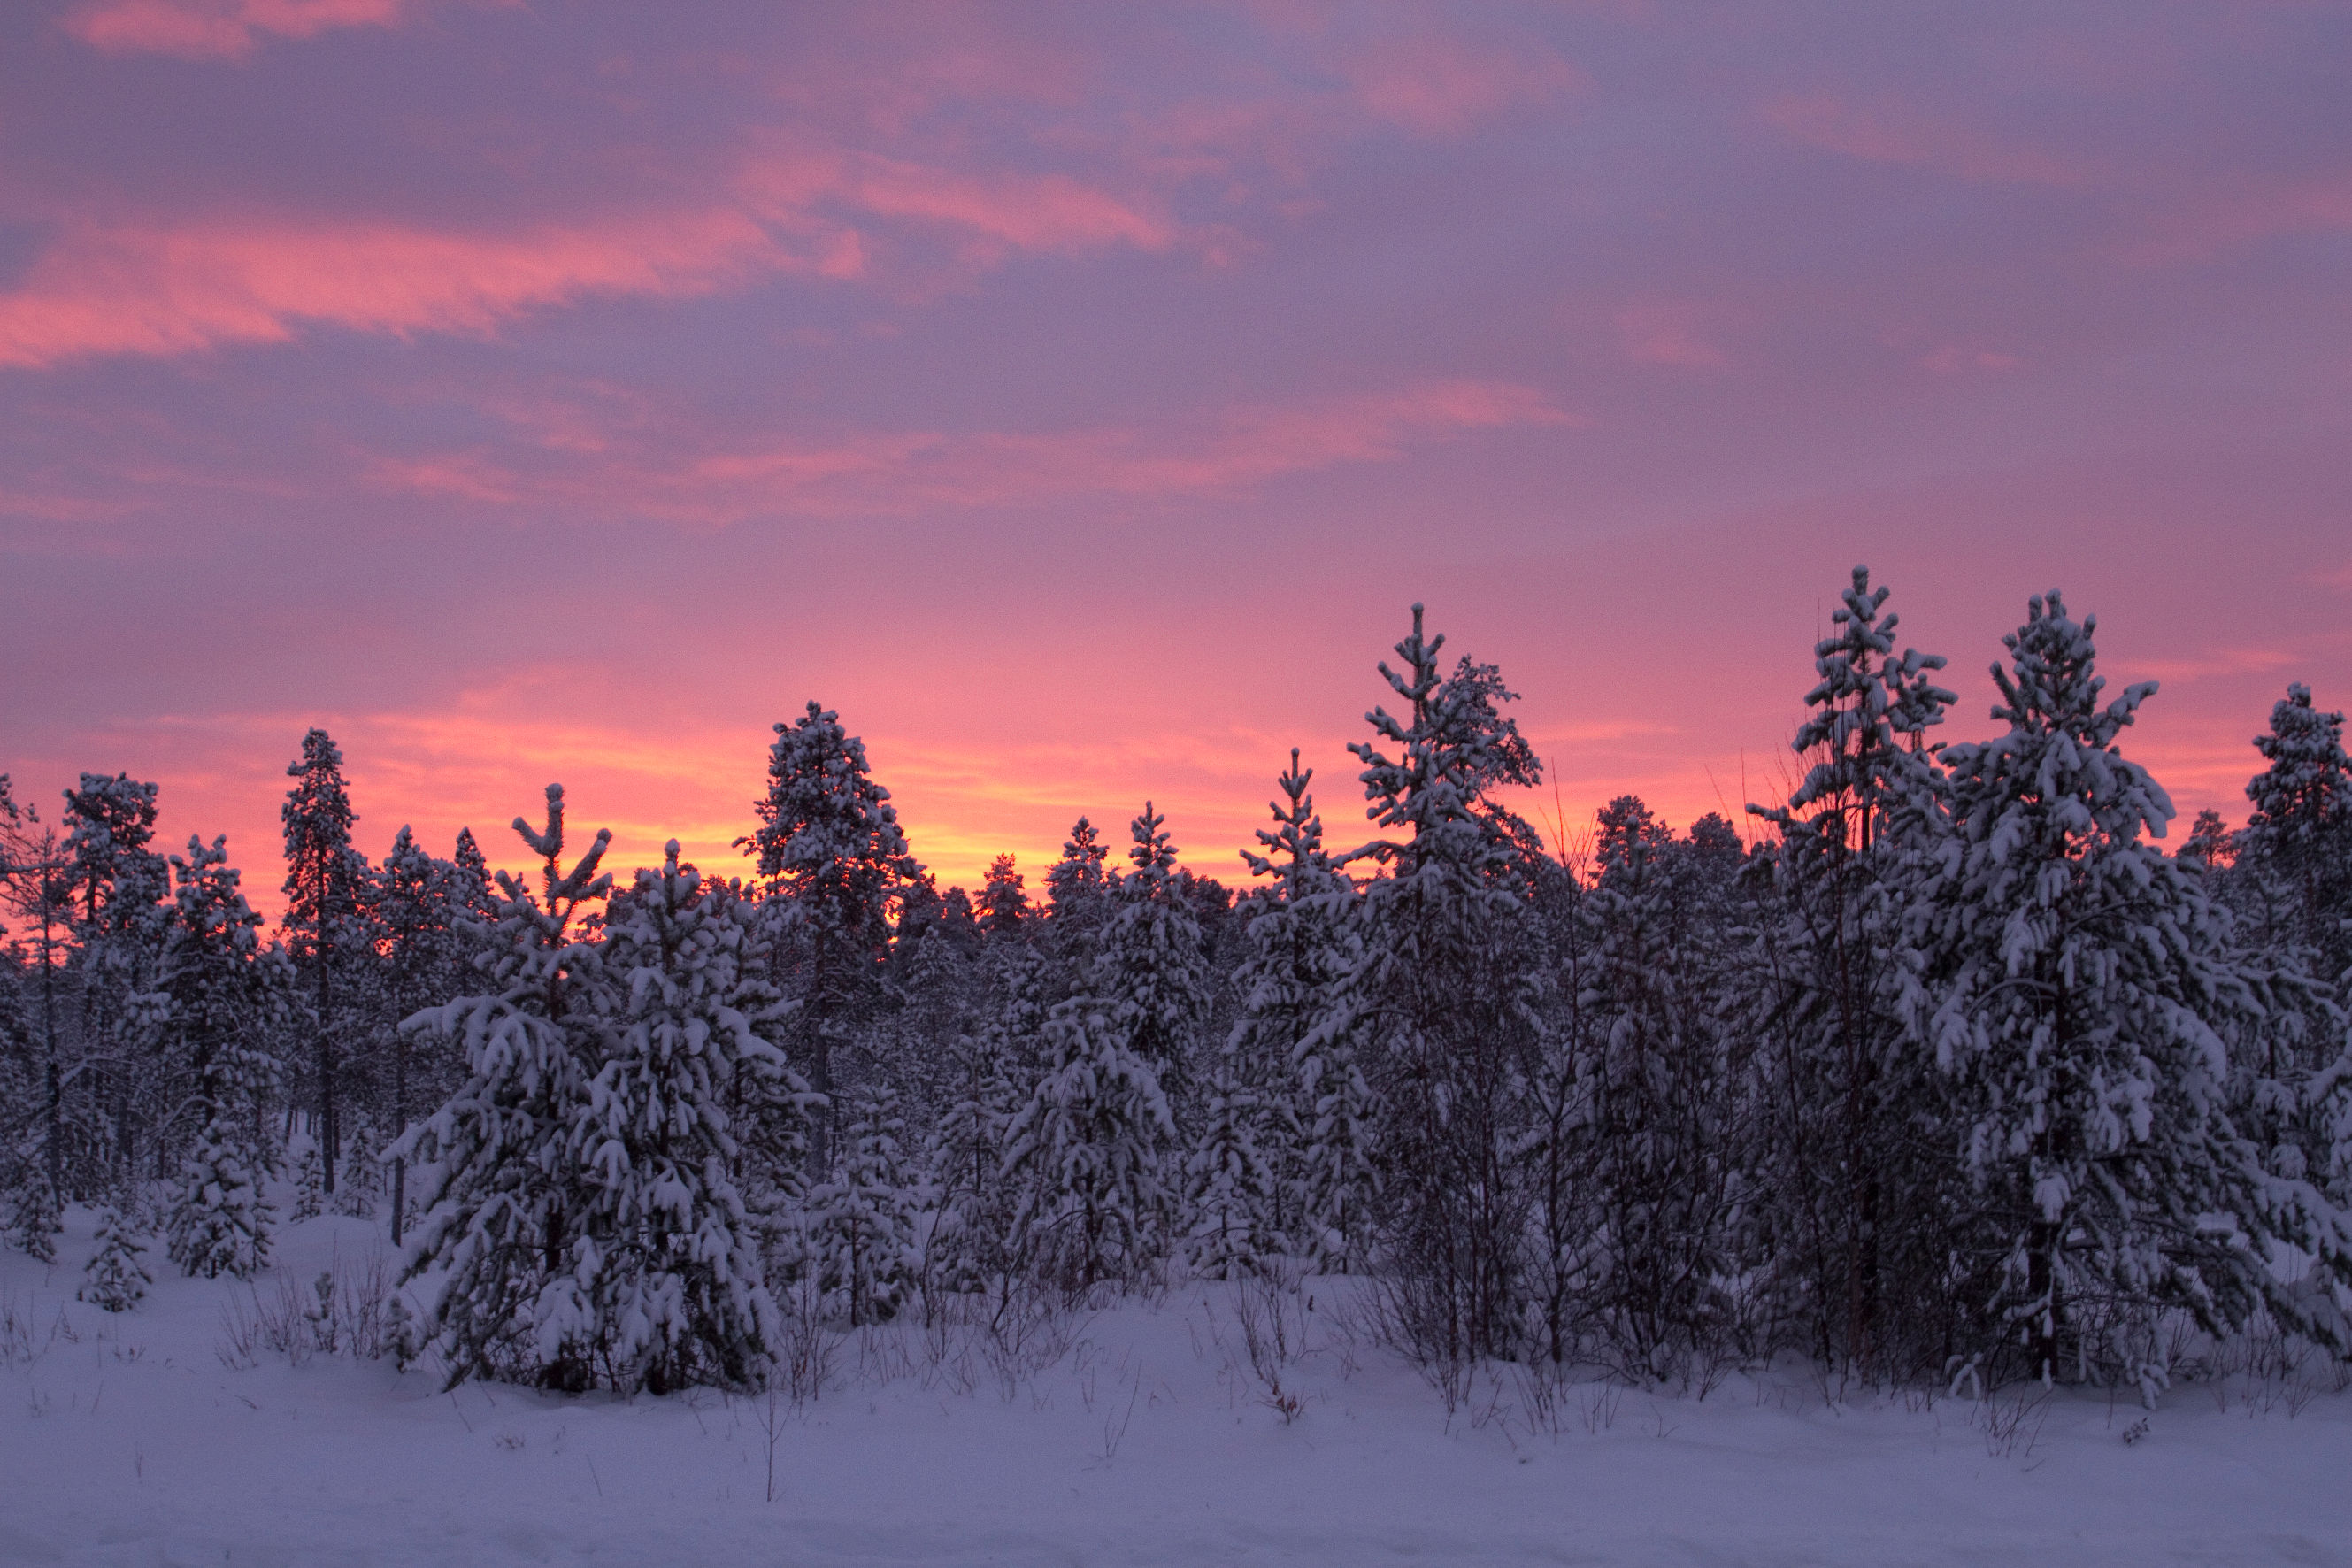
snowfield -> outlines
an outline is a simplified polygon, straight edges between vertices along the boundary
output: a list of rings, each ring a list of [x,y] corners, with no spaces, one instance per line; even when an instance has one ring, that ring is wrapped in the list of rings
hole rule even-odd
[[[2146,1421],[2136,1400],[2063,1393],[2045,1402],[1866,1397],[1838,1407],[1806,1371],[1727,1379],[1703,1400],[1592,1383],[1562,1389],[1548,1423],[1510,1377],[1481,1382],[1451,1415],[1428,1380],[1349,1331],[1345,1282],[1309,1281],[1302,1355],[1269,1363],[1297,1410],[1288,1421],[1249,1357],[1234,1287],[1202,1284],[1040,1328],[1026,1358],[982,1353],[978,1333],[950,1335],[935,1361],[917,1326],[842,1339],[829,1385],[811,1403],[719,1396],[567,1399],[475,1384],[444,1395],[428,1372],[320,1352],[295,1363],[249,1334],[280,1296],[339,1268],[347,1291],[388,1249],[373,1224],[324,1217],[280,1232],[276,1269],[254,1285],[178,1279],[151,1252],[157,1284],[136,1310],[115,1316],[74,1300],[94,1215],[74,1209],[54,1268],[13,1252],[0,1258],[0,1562],[79,1564],[1605,1563],[2352,1563],[2352,1400],[2330,1374],[2179,1386]]]

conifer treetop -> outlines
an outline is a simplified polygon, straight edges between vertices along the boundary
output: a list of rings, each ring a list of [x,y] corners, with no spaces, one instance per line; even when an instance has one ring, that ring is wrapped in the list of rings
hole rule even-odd
[[[1407,843],[1380,840],[1342,858],[1366,856],[1414,870],[1435,862],[1488,873],[1509,859],[1525,825],[1487,800],[1487,792],[1496,785],[1533,785],[1542,773],[1530,747],[1498,705],[1516,699],[1494,667],[1462,658],[1451,676],[1441,676],[1439,656],[1446,638],[1423,635],[1423,605],[1414,604],[1412,631],[1394,647],[1404,672],[1381,660],[1378,671],[1407,708],[1402,719],[1378,706],[1365,716],[1378,738],[1399,748],[1393,760],[1374,742],[1351,742],[1349,750],[1367,765],[1360,774],[1368,802],[1367,815],[1379,827],[1411,829]]]
[[[2259,837],[2315,835],[2352,822],[2352,762],[2343,746],[2344,713],[2315,709],[2309,687],[2297,681],[2273,708],[2270,731],[2252,742],[2270,765],[2248,783],[2245,792],[2256,809],[2251,823]]]
[[[281,808],[288,873],[283,889],[289,900],[288,925],[315,927],[321,919],[332,919],[351,899],[355,870],[352,865],[352,830],[357,820],[341,772],[342,755],[326,731],[313,727],[303,737],[300,755],[288,766],[287,774],[295,781]]]
[[[1897,658],[1895,638],[1900,617],[1882,611],[1891,590],[1871,586],[1867,565],[1857,564],[1831,619],[1838,630],[1814,648],[1818,682],[1804,700],[1814,710],[1791,741],[1796,752],[1822,756],[1790,798],[1790,812],[1827,801],[1865,801],[1896,784],[1903,766],[1897,737],[1907,737],[1913,752],[1925,748],[1924,731],[1943,722],[1946,709],[1958,699],[1929,678],[1948,662],[1942,657],[1907,648]]]
[[[770,790],[754,807],[763,826],[742,843],[757,858],[760,875],[819,888],[881,874],[894,880],[913,880],[922,869],[913,859],[887,789],[872,779],[862,740],[845,731],[836,712],[811,700],[804,716],[792,724],[777,722],[769,769]]]
[[[2122,757],[2116,741],[2146,700],[2158,689],[2155,680],[2133,684],[2111,701],[2100,701],[2107,682],[2095,671],[2096,616],[2069,617],[2058,589],[2030,599],[2027,623],[2003,639],[2011,658],[1990,668],[2001,698],[1990,716],[2010,725],[2009,732],[1990,742],[1947,747],[1942,756],[1955,783],[1955,818],[1969,816],[1974,801],[1994,805],[2005,815],[2027,810],[2072,839],[2097,836],[2129,839],[2142,827],[2160,838],[2176,812],[2168,796],[2145,768]],[[2023,829],[1984,824],[2005,849]]]

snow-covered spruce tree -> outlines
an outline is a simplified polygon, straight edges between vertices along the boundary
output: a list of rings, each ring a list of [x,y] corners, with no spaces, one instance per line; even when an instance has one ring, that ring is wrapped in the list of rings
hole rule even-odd
[[[8,775],[0,773],[0,899],[26,926],[27,936],[7,949],[0,973],[14,981],[6,999],[16,1005],[0,1016],[0,1038],[24,1042],[34,1048],[0,1054],[0,1089],[11,1089],[10,1103],[37,1102],[41,1109],[33,1128],[0,1124],[0,1205],[5,1205],[9,1242],[37,1259],[49,1263],[55,1259],[54,1237],[61,1228],[66,1181],[65,1050],[59,973],[68,960],[70,930],[65,852],[54,830],[40,824],[37,811],[16,801]]]
[[[72,863],[69,897],[78,953],[83,1053],[79,1070],[90,1131],[84,1152],[89,1183],[133,1181],[143,1152],[148,1169],[160,1169],[159,1151],[142,1146],[172,1115],[186,1089],[170,1074],[141,1069],[152,1067],[136,998],[152,991],[170,907],[170,874],[167,860],[151,848],[159,801],[157,784],[86,772],[65,795],[66,847]]]
[[[332,1212],[351,1218],[373,1219],[377,1202],[383,1194],[382,1144],[372,1118],[357,1117],[351,1119]]]
[[[2318,979],[2342,984],[2352,971],[2352,765],[2343,743],[2344,713],[2315,709],[2310,688],[2296,682],[2273,709],[2270,731],[2253,742],[2269,765],[2245,789],[2255,809],[2236,845],[2240,866],[2261,881],[2272,913],[2263,934],[2272,941],[2298,943],[2310,953],[2309,967]]]
[[[886,1322],[898,1314],[915,1281],[915,1200],[898,1139],[904,1128],[892,1090],[879,1085],[847,1096],[838,1160],[829,1179],[810,1192],[808,1205],[822,1297],[829,1313],[855,1325]]]
[[[315,1136],[304,1141],[296,1157],[292,1177],[295,1201],[289,1218],[297,1223],[318,1217],[325,1211],[325,1179],[320,1148]]]
[[[1255,830],[1265,855],[1243,852],[1255,875],[1275,879],[1266,900],[1246,925],[1246,951],[1233,976],[1242,1010],[1226,1045],[1237,1080],[1261,1097],[1268,1136],[1262,1146],[1276,1184],[1274,1223],[1318,1270],[1348,1274],[1365,1266],[1375,1179],[1375,1106],[1355,1054],[1356,1015],[1345,987],[1362,957],[1351,884],[1324,847],[1322,825],[1309,792],[1313,770],[1301,770],[1297,750],[1277,782],[1286,798],[1270,805],[1276,826]]]
[[[461,994],[470,976],[472,944],[463,926],[482,918],[472,894],[473,875],[424,851],[404,824],[369,885],[366,907],[368,946],[380,956],[373,975],[381,1018],[392,1026],[381,1032],[381,1111],[396,1136],[405,1131],[419,1107],[434,1105],[455,1089],[463,1063],[446,1047],[446,1037],[400,1026],[414,1013]],[[411,1207],[406,1161],[395,1155],[389,1160],[390,1235],[396,1247],[403,1242]],[[351,1180],[355,1169],[373,1173],[386,1155],[371,1135],[363,1162],[357,1148],[346,1152],[344,1179]],[[470,835],[461,835],[461,847],[471,847]]]
[[[1109,912],[1108,895],[1117,879],[1107,868],[1108,850],[1087,816],[1081,816],[1076,822],[1055,864],[1045,874],[1049,903],[1045,936],[1051,949],[1067,962],[1082,966],[1091,961],[1098,930]]]
[[[1721,899],[1739,859],[1737,841],[1720,816],[1705,819],[1691,841],[1678,841],[1636,796],[1622,796],[1600,812],[1594,841],[1595,882],[1580,907],[1591,931],[1578,1009],[1589,1031],[1588,1058],[1580,1064],[1584,1110],[1573,1137],[1584,1147],[1580,1166],[1592,1195],[1582,1304],[1621,1370],[1636,1378],[1664,1378],[1729,1346],[1731,1305],[1719,1298],[1718,1282],[1746,1275],[1740,1210],[1753,1196],[1752,1090],[1734,1033],[1723,1027],[1723,967],[1713,960],[1728,945]]]
[[[776,1330],[776,1308],[762,1279],[760,1239],[731,1171],[739,1153],[725,1100],[739,1074],[782,1078],[782,1057],[731,1003],[752,912],[733,887],[704,880],[669,840],[661,869],[638,871],[633,888],[611,900],[600,961],[609,1009],[604,1049],[575,1136],[582,1192],[561,1279],[551,1280],[542,1333],[586,1347],[599,1381],[619,1391],[662,1393],[698,1384],[746,1387],[761,1375]]]
[[[308,977],[314,1035],[312,1068],[316,1136],[326,1193],[331,1195],[341,1152],[340,1064],[336,1041],[343,1021],[337,1016],[334,978],[339,968],[348,967],[366,867],[352,846],[352,828],[356,820],[341,773],[342,756],[326,731],[313,727],[304,734],[300,754],[286,770],[294,782],[281,810],[288,874],[283,888],[288,902],[283,922],[288,950]]]
[[[926,1154],[933,1211],[923,1258],[927,1290],[966,1292],[982,1289],[1005,1272],[1013,1200],[1003,1172],[1008,1132],[1027,1096],[1003,1028],[986,1024],[958,1037],[950,1049],[944,1108]]]
[[[1008,853],[996,856],[990,866],[979,901],[979,928],[989,937],[1013,937],[1022,934],[1032,914],[1024,882],[1013,856]]]
[[[1376,742],[1355,744],[1373,823],[1393,834],[1367,849],[1388,868],[1362,895],[1363,954],[1349,984],[1362,1017],[1362,1066],[1381,1106],[1380,1246],[1393,1273],[1400,1330],[1414,1355],[1442,1363],[1512,1352],[1518,1334],[1527,1197],[1516,1157],[1528,1129],[1528,1077],[1539,1058],[1546,967],[1524,852],[1487,794],[1495,785],[1533,783],[1540,771],[1524,741],[1496,704],[1508,698],[1493,668],[1463,659],[1451,677],[1440,675],[1443,637],[1424,637],[1418,604],[1411,634],[1395,647],[1403,669],[1379,668],[1405,710],[1369,713]]]
[[[2257,1005],[2230,951],[2228,921],[2189,870],[2140,838],[2162,831],[2173,810],[2162,789],[2116,744],[2155,685],[2139,683],[2103,705],[2104,680],[2094,673],[2095,617],[2074,622],[2057,593],[2031,600],[2028,621],[2006,640],[2009,668],[1993,667],[2005,736],[1943,751],[1950,779],[1950,826],[1913,915],[1919,982],[1906,999],[1907,1023],[1947,1076],[1973,1205],[1954,1291],[1975,1314],[1961,1348],[2026,1377],[2161,1380],[2162,1370],[2139,1339],[2151,1308],[2182,1306],[2215,1332],[2236,1329],[2262,1304],[2292,1328],[2335,1336],[2270,1269],[2273,1242],[2300,1247],[2339,1281],[2352,1283],[2352,1243],[2342,1215],[2305,1184],[2269,1174],[2231,1125],[2223,1101],[2230,1065],[2219,1028]]]
[[[578,1281],[567,1272],[584,1201],[579,1147],[610,1006],[592,908],[609,895],[612,879],[598,868],[611,837],[604,830],[567,871],[563,867],[564,806],[562,785],[549,785],[543,830],[516,817],[513,826],[543,863],[539,890],[501,871],[497,920],[476,929],[483,991],[415,1014],[403,1026],[454,1036],[464,1043],[468,1076],[438,1112],[404,1135],[390,1152],[432,1170],[425,1215],[410,1239],[403,1283],[432,1276],[436,1283],[419,1321],[420,1349],[431,1348],[446,1364],[448,1387],[478,1374],[576,1391],[591,1385],[590,1345],[579,1338]]]
[[[829,1097],[834,1084],[834,1054],[871,1019],[885,1001],[883,969],[891,944],[891,910],[923,871],[913,858],[886,789],[872,780],[862,742],[844,730],[836,713],[811,701],[802,720],[778,725],[770,761],[768,795],[755,805],[762,826],[741,844],[755,856],[778,925],[774,951],[784,994],[794,1002],[791,1055],[817,1095]],[[825,1120],[821,1115],[813,1128],[813,1169],[823,1172],[831,1163]]]
[[[959,935],[943,913],[909,932],[903,919],[891,960],[888,988],[897,1009],[880,1034],[879,1076],[894,1084],[904,1098],[904,1110],[929,1123],[955,1092],[951,1081],[956,1073],[956,1042],[968,1031],[979,997],[978,965],[964,956]]]
[[[991,939],[983,952],[989,993],[972,1029],[951,1046],[944,1109],[927,1155],[935,1211],[925,1255],[926,1279],[933,1289],[976,1291],[1003,1279],[1014,1265],[1013,1217],[1018,1199],[1005,1169],[1011,1131],[1034,1089],[1046,1019],[1064,988],[1061,968],[1030,942],[1010,935]]]
[[[2347,1032],[2346,987],[2352,984],[2352,762],[2343,747],[2344,715],[2315,709],[2309,689],[2298,683],[2273,707],[2270,732],[2253,742],[2268,765],[2246,787],[2255,809],[2245,829],[2226,843],[2231,863],[2217,867],[2219,844],[2200,847],[2209,881],[2238,913],[2247,965],[2268,982],[2260,1028],[2233,1036],[2233,1108],[2241,1132],[2257,1142],[2273,1173],[2316,1182],[2338,1205],[2352,1206],[2352,1032]]]
[[[1259,1093],[1239,1082],[1227,1063],[1208,1084],[1202,1128],[1186,1164],[1185,1233],[1181,1250],[1183,1262],[1199,1278],[1230,1280],[1265,1274],[1290,1250],[1276,1219],[1278,1197],[1276,1175],[1259,1148],[1258,1130],[1266,1119]]]
[[[1006,1172],[1019,1194],[1013,1221],[1015,1248],[1046,1279],[1080,1294],[1100,1282],[1130,1280],[1157,1259],[1165,1243],[1171,1199],[1166,1174],[1176,1131],[1155,1068],[1127,1046],[1130,1036],[1097,996],[1085,992],[1055,1005],[1044,1029],[1047,1058],[1043,1076],[1008,1132]]]
[[[1895,646],[1899,617],[1883,610],[1890,592],[1857,565],[1832,618],[1835,631],[1813,648],[1818,681],[1805,700],[1812,711],[1792,742],[1809,770],[1783,807],[1749,807],[1777,831],[1754,870],[1762,910],[1742,1027],[1765,1044],[1770,1164],[1783,1296],[1816,1357],[1836,1365],[1899,1377],[1934,1371],[1948,1352],[1945,1219],[1952,1169],[1937,1109],[1940,1087],[1927,1060],[1906,1046],[1899,1005],[1904,981],[1895,956],[1918,846],[1938,825],[1941,777],[1925,739],[1955,698],[1933,681],[1945,659]]]
[[[256,935],[260,922],[238,889],[238,873],[226,863],[225,837],[207,846],[192,837],[187,858],[173,857],[174,902],[146,1013],[159,1029],[165,1054],[182,1063],[189,1082],[195,1142],[183,1163],[166,1225],[169,1258],[190,1276],[250,1278],[269,1263],[273,1213],[261,1189],[277,1164],[266,1130],[266,1104],[278,1085],[278,1067],[264,1047],[271,992]]]
[[[1123,1047],[1152,1068],[1182,1125],[1192,1080],[1193,1066],[1211,1006],[1211,978],[1197,916],[1176,875],[1176,852],[1161,817],[1149,802],[1132,823],[1129,858],[1134,868],[1111,889],[1111,914],[1099,931],[1087,987],[1120,1035]]]
[[[96,1248],[85,1269],[83,1284],[77,1290],[77,1299],[112,1312],[127,1311],[142,1299],[153,1281],[142,1260],[146,1247],[120,1207],[110,1204],[100,1210],[96,1237]]]

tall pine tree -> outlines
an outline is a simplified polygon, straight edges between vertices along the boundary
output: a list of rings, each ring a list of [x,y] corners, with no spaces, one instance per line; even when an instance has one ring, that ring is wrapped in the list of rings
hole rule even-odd
[[[2008,1346],[2009,1364],[2034,1379],[2162,1376],[2144,1337],[2152,1308],[2185,1307],[2215,1332],[2237,1329],[2263,1304],[2293,1327],[2326,1332],[2269,1268],[2273,1241],[2301,1247],[2340,1282],[2352,1282],[2352,1254],[2343,1215],[2303,1184],[2266,1173],[2231,1124],[2224,1098],[2231,1068],[2221,1029],[2259,1002],[2230,948],[2228,921],[2191,871],[2144,842],[2174,815],[2165,792],[2116,743],[2155,687],[2139,683],[2109,701],[2095,668],[2095,617],[2075,622],[2055,592],[2031,601],[2027,622],[2006,640],[2009,663],[1992,667],[2007,733],[1987,743],[1948,746],[1951,824],[1915,915],[1920,980],[1906,1004],[1910,1026],[1950,1081],[1959,1152],[1977,1210],[1958,1289],[1976,1297],[1983,1325],[1979,1354]]]
[[[390,1152],[436,1173],[425,1215],[410,1240],[404,1282],[437,1274],[437,1288],[423,1316],[425,1342],[446,1364],[448,1387],[477,1374],[534,1381],[553,1388],[580,1389],[593,1380],[593,1344],[581,1337],[575,1283],[565,1274],[585,1199],[579,1148],[611,998],[593,931],[613,880],[598,868],[611,839],[606,830],[566,869],[563,788],[551,784],[542,829],[516,817],[513,826],[542,863],[538,890],[506,871],[497,877],[502,899],[494,924],[480,929],[478,962],[485,989],[414,1016],[406,1026],[440,1031],[463,1042],[467,1079],[430,1120],[411,1130]]]
[[[1403,668],[1379,669],[1403,710],[1368,713],[1376,741],[1355,744],[1372,821],[1391,835],[1367,850],[1387,868],[1364,891],[1364,952],[1349,984],[1362,1011],[1367,1073],[1382,1103],[1383,1245],[1398,1275],[1402,1328],[1417,1355],[1449,1363],[1514,1350],[1523,1289],[1520,1244],[1528,1205],[1514,1157],[1527,1129],[1527,1082],[1540,1056],[1545,963],[1524,849],[1489,794],[1496,785],[1534,784],[1540,770],[1498,703],[1509,697],[1491,668],[1463,658],[1451,677],[1441,672],[1442,637],[1425,637],[1418,604],[1410,635],[1395,647]]]
[[[333,982],[342,944],[350,942],[365,870],[351,843],[355,817],[341,773],[342,756],[326,731],[313,727],[303,737],[300,755],[286,770],[294,782],[281,810],[288,874],[283,888],[288,901],[284,921],[289,949],[310,977],[313,1008],[316,1135],[327,1192],[332,1194],[340,1152],[338,1032]]]
[[[877,1013],[884,1000],[882,967],[890,952],[893,910],[921,877],[885,789],[871,778],[863,742],[844,729],[836,713],[811,701],[802,720],[778,725],[770,760],[768,795],[755,806],[762,826],[742,843],[755,857],[781,920],[776,952],[789,972],[783,983],[794,1002],[794,1055],[816,1094],[829,1097],[835,1083],[834,1056]],[[821,1172],[831,1163],[826,1121],[820,1119],[814,1130],[814,1167]]]
[[[192,837],[187,858],[173,857],[175,901],[148,1009],[172,1055],[183,1064],[191,1086],[194,1143],[183,1163],[166,1226],[170,1258],[189,1275],[250,1277],[269,1264],[274,1214],[262,1191],[278,1162],[265,1128],[268,1101],[278,1083],[278,1065],[262,1047],[269,1021],[270,989],[257,940],[260,919],[247,907],[221,837],[208,847]]]
[[[740,1075],[781,1079],[783,1058],[737,1005],[737,972],[752,922],[751,910],[728,884],[706,882],[669,840],[661,869],[638,871],[632,889],[612,900],[600,963],[609,986],[610,1034],[576,1134],[583,1192],[562,1285],[571,1294],[564,1336],[590,1345],[603,1382],[620,1391],[666,1392],[698,1384],[748,1387],[763,1373],[777,1330],[775,1308],[763,1279],[760,1240],[734,1176],[740,1152],[726,1100]]]

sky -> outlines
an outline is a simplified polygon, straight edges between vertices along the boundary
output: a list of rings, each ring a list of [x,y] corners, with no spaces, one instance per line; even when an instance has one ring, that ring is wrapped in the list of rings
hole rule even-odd
[[[275,907],[284,769],[314,723],[340,742],[370,855],[407,823],[438,853],[468,824],[499,861],[521,858],[504,824],[562,780],[578,827],[612,826],[619,868],[656,861],[670,836],[708,868],[735,869],[775,725],[820,700],[863,738],[924,862],[967,887],[1005,849],[1036,879],[1081,812],[1116,837],[1149,797],[1192,865],[1229,881],[1296,745],[1338,843],[1369,837],[1349,755],[1416,600],[1456,652],[1499,664],[1549,779],[1526,805],[1574,837],[1605,799],[1634,791],[1675,825],[1785,790],[1815,641],[1856,562],[1891,586],[1904,641],[1951,658],[1952,739],[1993,733],[1988,667],[2037,592],[2098,615],[2105,672],[2162,686],[2126,740],[2180,806],[2242,820],[2253,737],[2290,679],[2352,707],[2352,6],[2312,4],[1665,4],[794,5],[348,0],[31,0],[0,8],[0,762],[45,816],[83,769],[160,781],[165,840],[224,834],[258,905]]]

